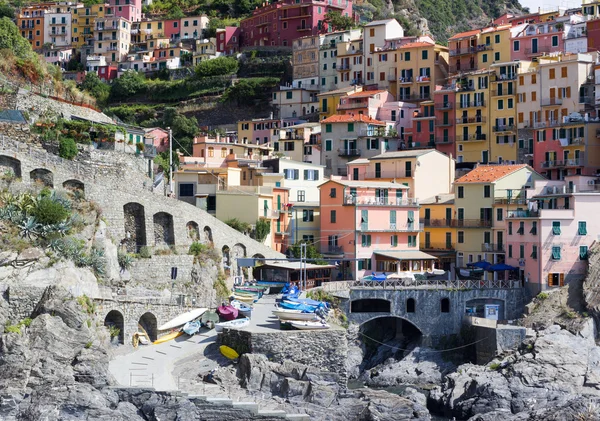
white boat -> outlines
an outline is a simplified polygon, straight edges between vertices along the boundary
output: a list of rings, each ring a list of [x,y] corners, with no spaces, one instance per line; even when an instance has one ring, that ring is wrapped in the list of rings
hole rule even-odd
[[[318,321],[293,321],[289,323],[294,327],[301,330],[317,330],[328,329],[331,327],[327,323]]]
[[[218,333],[222,332],[224,328],[243,329],[241,328],[247,327],[250,323],[250,319],[246,318],[241,318],[243,319],[237,319],[230,321],[215,324],[215,329]]]
[[[274,310],[271,312],[281,320],[295,320],[310,321],[317,320],[317,315],[314,313],[305,313],[300,310],[278,308],[277,310]]]
[[[158,330],[168,330],[176,328],[182,326],[191,321],[203,315],[207,310],[206,308],[197,308],[182,314],[178,316],[164,324],[158,327]]]
[[[252,311],[252,307],[244,303],[237,300],[230,301],[230,305],[236,309],[244,316],[248,318],[251,318]]]

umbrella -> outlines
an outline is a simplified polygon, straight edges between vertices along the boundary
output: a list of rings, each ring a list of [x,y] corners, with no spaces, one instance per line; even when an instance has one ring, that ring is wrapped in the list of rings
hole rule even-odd
[[[488,269],[488,267],[492,265],[491,263],[484,260],[473,263],[468,263],[467,266],[475,267],[483,269]]]
[[[499,263],[489,267],[487,270],[492,271],[497,271],[516,270],[518,269],[514,267],[506,264],[504,263]]]
[[[387,279],[387,276],[383,273],[381,274],[374,274],[372,279],[376,281],[383,281]]]

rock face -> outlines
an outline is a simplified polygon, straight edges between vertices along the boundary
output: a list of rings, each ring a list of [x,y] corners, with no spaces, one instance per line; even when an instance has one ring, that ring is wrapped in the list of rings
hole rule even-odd
[[[588,400],[593,396],[598,394],[599,366],[600,348],[595,346],[593,322],[589,319],[584,329],[577,335],[554,325],[540,332],[538,336],[519,353],[487,367],[468,364],[460,366],[455,373],[448,375],[443,385],[433,390],[430,396],[430,406],[448,415],[463,419],[478,415],[480,420],[497,419],[498,414],[516,414],[520,416],[530,415],[539,408],[554,408],[555,412],[559,410],[570,411],[574,400],[582,397]]]

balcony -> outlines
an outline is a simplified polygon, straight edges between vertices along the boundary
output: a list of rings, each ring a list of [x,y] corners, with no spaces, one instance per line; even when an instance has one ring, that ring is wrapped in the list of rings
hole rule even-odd
[[[449,127],[453,125],[452,121],[450,120],[444,121],[440,121],[436,120],[435,125],[437,127]]]
[[[450,66],[449,71],[451,73],[456,73],[469,72],[477,70],[477,66],[474,64],[470,64],[468,65],[463,65],[459,66],[453,65],[455,66]]]
[[[546,128],[555,127],[560,125],[560,122],[557,120],[550,120],[546,121],[533,121],[533,128],[537,129],[540,128]]]
[[[67,24],[67,22],[52,22],[48,24],[51,26],[66,26]]]
[[[463,101],[458,104],[458,108],[462,108],[479,107],[483,107],[485,106],[485,102],[484,100],[481,100],[477,101]]]
[[[423,94],[400,95],[398,100],[401,101],[421,101],[430,100],[431,98],[431,94],[429,93],[421,93]]]
[[[376,206],[399,206],[414,207],[418,206],[418,199],[412,198],[391,198],[373,197],[363,198],[350,195],[345,195],[343,203],[345,205]]]
[[[484,141],[488,140],[486,134],[483,134],[479,133],[477,134],[472,134],[465,137],[466,136],[457,136],[457,141]]]
[[[476,46],[471,46],[473,47],[467,47],[454,49],[449,51],[450,58],[451,57],[452,57],[469,54],[473,54],[477,52],[478,50]]]
[[[506,215],[507,219],[522,218],[537,218],[541,215],[539,210],[532,211],[534,210],[509,210]]]
[[[337,107],[338,110],[346,110],[360,108],[366,108],[373,104],[372,100],[366,99],[368,100],[347,100],[350,102],[340,103]]]
[[[495,78],[496,79],[492,78],[491,82],[501,82],[505,81],[516,80],[517,76],[518,76],[516,72],[515,71],[511,71],[508,73],[502,73],[496,72],[495,74]],[[513,93],[508,93],[510,94],[499,94],[502,95],[509,95]]]
[[[504,253],[505,251],[505,246],[504,244],[484,243],[483,243],[481,247],[481,251],[483,252],[498,253]]]
[[[542,168],[548,168],[571,167],[585,166],[585,160],[582,158],[577,158],[573,159],[560,160],[546,161],[542,161]]]
[[[495,198],[494,203],[494,204],[501,205],[514,204],[523,205],[527,204],[527,199],[525,198],[509,198],[511,199],[505,198]]]
[[[313,28],[307,26],[301,27],[303,26],[298,25],[297,27],[297,31],[309,31]]]
[[[450,137],[438,137],[440,138],[435,138],[434,143],[437,144],[449,144],[454,142],[454,138]]]
[[[454,106],[453,102],[436,102],[434,106],[436,110],[449,110],[453,108]]]
[[[402,77],[398,78],[398,83],[401,84],[409,84],[413,82],[413,78],[411,77]]]
[[[263,217],[266,218],[271,219],[275,219],[275,220],[279,219],[281,212],[280,210],[276,210],[264,209],[263,213]]]
[[[361,154],[361,150],[359,149],[340,149],[342,148],[338,149],[338,155],[340,156],[353,157],[360,156]]]
[[[386,228],[370,228],[367,226],[362,225],[356,228],[363,232],[415,232],[424,230],[424,223],[407,223],[406,224],[392,223]]]
[[[455,249],[455,243],[451,242],[452,243],[433,243],[429,242],[429,243],[425,242],[423,249],[428,250],[443,250],[454,251]]]
[[[496,132],[511,132],[515,131],[515,125],[494,125],[493,127],[493,131]]]
[[[324,253],[333,254],[344,254],[342,246],[333,245],[329,245],[325,251],[324,252]]]
[[[581,137],[576,137],[574,138],[560,138],[559,140],[561,144],[561,146],[565,147],[568,146],[580,146],[585,145],[585,138]]]
[[[492,225],[492,220],[480,219],[425,219],[424,222],[425,227],[445,227],[468,228],[490,228]]]
[[[563,104],[563,100],[561,98],[557,98],[555,97],[553,98],[542,98],[541,102],[541,106],[559,106]]]
[[[341,64],[336,67],[336,70],[341,71],[345,71],[350,70],[351,67],[350,64]]]
[[[528,56],[537,56],[549,53],[551,51],[551,47],[547,46],[540,46],[542,47],[538,47],[535,49],[529,48],[525,48],[525,54]]]
[[[410,172],[408,175],[404,169],[399,169],[396,171],[373,171],[367,170],[365,173],[365,179],[380,179],[401,178],[409,178],[413,176]]]
[[[389,82],[393,82],[397,80],[397,76],[394,74],[389,74],[387,75],[387,79]]]
[[[486,123],[486,117],[484,116],[475,116],[473,117],[465,117],[457,118],[456,121],[457,124],[471,124]]]

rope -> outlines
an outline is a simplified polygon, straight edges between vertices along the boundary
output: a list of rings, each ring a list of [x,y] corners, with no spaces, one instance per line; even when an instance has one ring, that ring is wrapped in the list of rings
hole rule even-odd
[[[471,343],[464,345],[452,348],[441,350],[430,350],[420,351],[423,353],[441,353],[461,349],[476,344],[485,340],[490,337],[486,337]],[[357,332],[362,336],[375,342],[381,345],[391,348],[395,350],[406,351],[412,351],[415,349],[404,349],[393,346],[376,340],[368,336],[361,332]]]

